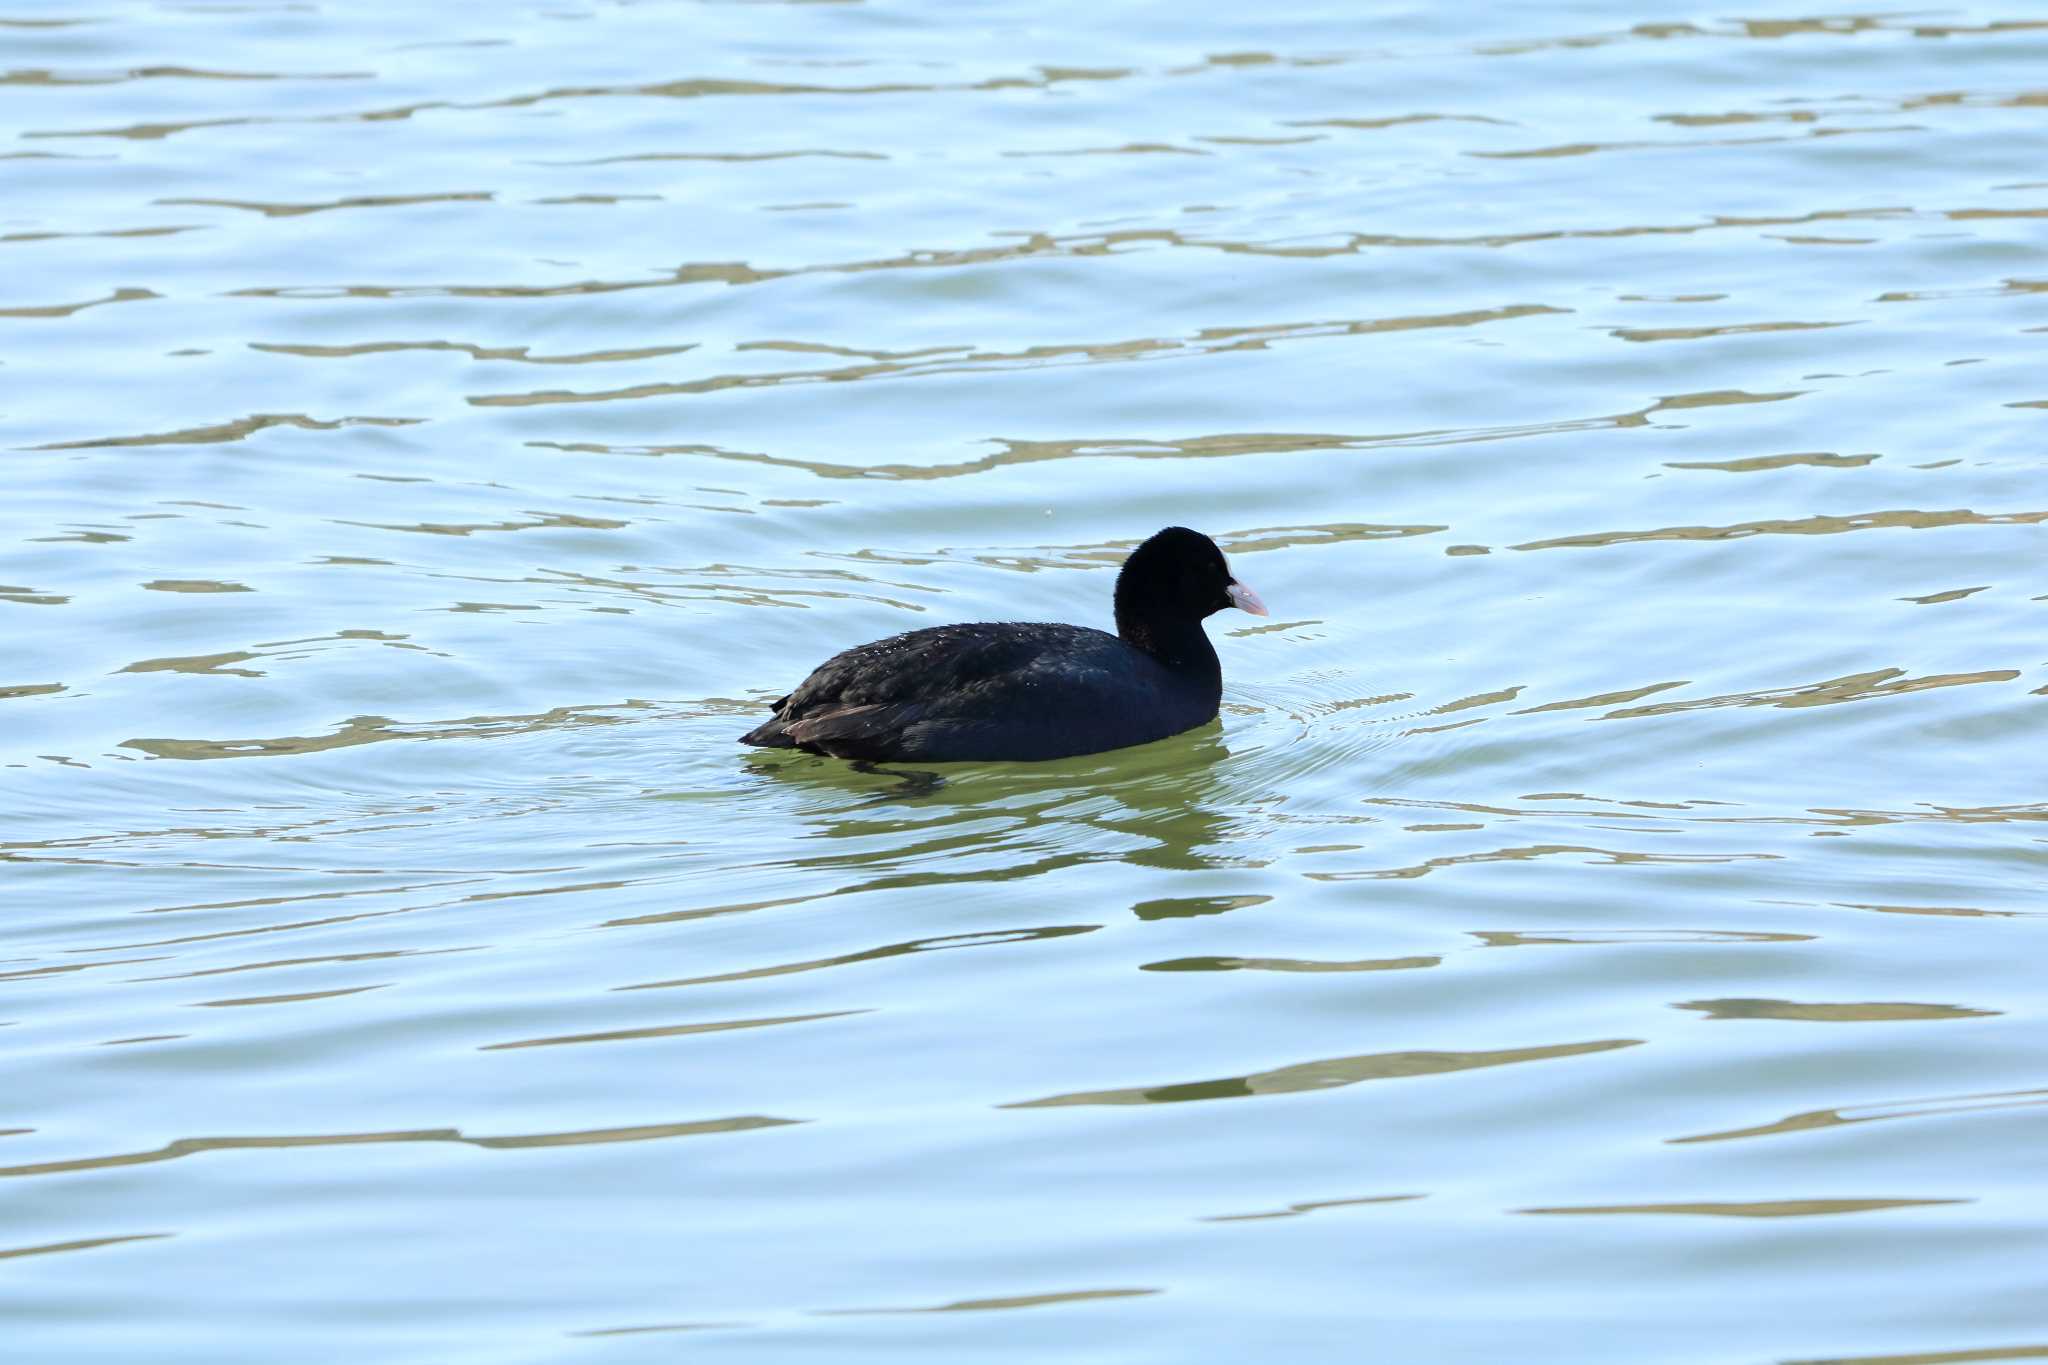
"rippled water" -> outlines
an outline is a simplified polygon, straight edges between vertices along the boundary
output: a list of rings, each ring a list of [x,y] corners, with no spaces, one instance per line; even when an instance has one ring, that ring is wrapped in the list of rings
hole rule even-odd
[[[2044,824],[2048,18],[2020,3],[1860,15],[1549,6],[734,4],[17,4],[0,11],[0,789],[0,1262],[9,1353],[25,1360],[1188,1360],[1971,1361],[2048,1357]],[[1213,620],[1227,683],[1221,724],[1146,748],[1051,764],[953,767],[940,787],[731,742],[825,654],[909,626],[994,617],[1102,622],[1122,551],[1169,521],[1212,531],[1276,614]]]

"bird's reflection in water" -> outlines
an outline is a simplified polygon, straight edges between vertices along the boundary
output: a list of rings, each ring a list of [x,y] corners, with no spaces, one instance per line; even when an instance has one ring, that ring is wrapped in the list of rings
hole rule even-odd
[[[839,845],[826,854],[798,854],[785,865],[803,868],[865,868],[881,874],[860,889],[948,880],[1010,881],[1095,861],[1184,870],[1244,865],[1244,857],[1227,851],[1233,818],[1226,777],[1230,755],[1220,726],[1213,724],[1158,743],[1099,755],[1041,763],[912,765],[858,765],[804,756],[748,757],[748,769],[798,798],[795,814],[805,826],[798,841],[825,839]]]
[[[866,775],[879,775],[898,779],[897,783],[876,793],[871,800],[882,801],[912,799],[932,793],[945,784],[944,775],[939,771],[889,768],[867,760],[855,760],[849,765],[852,771]]]

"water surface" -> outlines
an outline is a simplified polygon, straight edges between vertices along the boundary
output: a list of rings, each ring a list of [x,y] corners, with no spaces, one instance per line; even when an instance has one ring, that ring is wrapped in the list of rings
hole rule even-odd
[[[2044,722],[2047,21],[2022,4],[1866,13],[1642,11],[1602,0],[1521,7],[614,3],[518,6],[113,4],[0,10],[0,789],[0,1301],[13,1350],[31,1360],[1196,1360],[1949,1361],[2048,1358]],[[1168,522],[1209,530],[1275,614],[1212,621],[1227,680],[1221,723],[1144,749],[1042,765],[961,765],[938,788],[731,741],[825,654],[890,631],[971,618],[1106,621],[1115,563]]]

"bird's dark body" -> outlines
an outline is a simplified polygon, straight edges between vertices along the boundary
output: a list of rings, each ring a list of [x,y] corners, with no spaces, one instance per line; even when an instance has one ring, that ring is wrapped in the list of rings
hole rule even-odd
[[[775,717],[742,738],[743,742],[853,759],[938,761],[1051,759],[1150,742],[1206,723],[1217,716],[1221,692],[1220,672],[1211,667],[1205,679],[1191,679],[1106,631],[1054,623],[973,623],[917,630],[855,647],[828,660],[774,707]]]
[[[740,742],[856,760],[984,761],[1053,759],[1152,742],[1206,723],[1217,717],[1221,693],[1220,663],[1203,627],[1204,618],[1229,606],[1264,615],[1258,596],[1231,577],[1224,555],[1206,535],[1170,526],[1138,545],[1119,570],[1114,595],[1117,634],[1066,624],[1005,622],[950,625],[913,631],[851,648],[829,659],[773,707],[774,717],[742,737]]]

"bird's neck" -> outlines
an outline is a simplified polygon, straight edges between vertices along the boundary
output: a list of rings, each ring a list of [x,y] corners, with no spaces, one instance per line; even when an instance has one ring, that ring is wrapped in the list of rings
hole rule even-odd
[[[1200,620],[1179,619],[1168,621],[1141,617],[1123,610],[1120,604],[1116,619],[1118,637],[1174,670],[1220,681],[1220,663]]]

